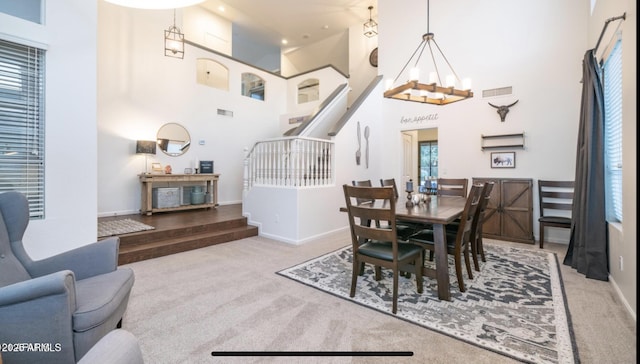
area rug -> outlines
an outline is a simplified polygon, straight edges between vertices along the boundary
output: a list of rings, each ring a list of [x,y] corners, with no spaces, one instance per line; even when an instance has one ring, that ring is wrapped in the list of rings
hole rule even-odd
[[[137,221],[130,219],[119,219],[121,220],[104,221],[98,223],[98,237],[103,237],[119,235],[141,231],[150,230],[156,229],[153,226],[147,225]]]
[[[533,363],[579,363],[556,255],[548,252],[485,244],[486,263],[482,263],[480,272],[474,272],[474,280],[469,280],[464,272],[466,292],[460,292],[451,260],[449,269],[451,301],[440,301],[437,296],[437,285],[434,279],[424,278],[424,294],[417,294],[414,279],[400,277],[397,315],[391,313],[393,284],[391,270],[383,269],[383,279],[378,282],[374,280],[373,267],[367,264],[365,274],[359,277],[355,298],[349,298],[352,266],[350,246],[341,249],[278,272],[281,275],[337,296],[449,336],[524,362]]]

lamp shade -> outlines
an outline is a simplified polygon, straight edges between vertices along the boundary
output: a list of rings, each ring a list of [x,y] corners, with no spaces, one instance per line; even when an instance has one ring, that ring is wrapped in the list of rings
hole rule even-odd
[[[154,141],[139,140],[137,141],[136,142],[136,154],[156,154],[156,149],[157,143]]]

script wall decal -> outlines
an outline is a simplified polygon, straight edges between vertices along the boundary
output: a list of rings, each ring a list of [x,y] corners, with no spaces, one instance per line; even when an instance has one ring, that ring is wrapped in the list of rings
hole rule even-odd
[[[439,117],[437,113],[431,113],[433,114],[419,115],[411,117],[407,117],[401,116],[400,123],[401,124],[421,124],[430,121],[438,120]]]

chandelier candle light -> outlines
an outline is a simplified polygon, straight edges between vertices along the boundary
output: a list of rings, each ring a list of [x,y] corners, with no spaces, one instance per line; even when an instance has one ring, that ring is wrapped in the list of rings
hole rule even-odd
[[[427,33],[423,34],[422,41],[394,80],[388,80],[384,97],[400,100],[417,102],[438,105],[444,105],[474,97],[471,89],[471,79],[466,79],[461,81],[434,38],[434,33],[429,32],[429,0],[427,2]],[[420,71],[418,64],[423,53],[427,45],[435,71],[429,73],[428,78],[428,83],[420,83]],[[451,74],[447,75],[443,84],[434,52],[433,45],[450,70]],[[414,58],[417,54],[414,67],[410,69],[408,81],[400,86],[395,86],[398,79],[403,73]],[[461,88],[456,88],[457,83],[461,85]]]

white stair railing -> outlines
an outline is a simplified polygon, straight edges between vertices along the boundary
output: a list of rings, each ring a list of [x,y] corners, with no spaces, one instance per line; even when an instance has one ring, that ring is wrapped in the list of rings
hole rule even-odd
[[[248,191],[253,185],[297,187],[324,186],[334,183],[333,161],[334,151],[334,143],[328,140],[304,137],[284,137],[257,142],[246,154],[244,162],[244,190]]]

